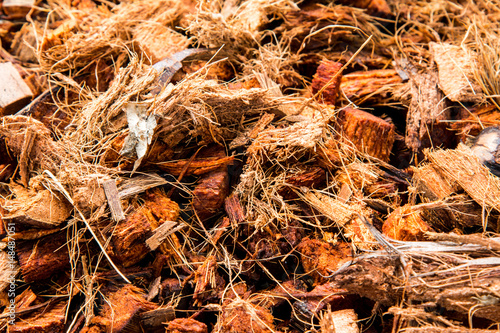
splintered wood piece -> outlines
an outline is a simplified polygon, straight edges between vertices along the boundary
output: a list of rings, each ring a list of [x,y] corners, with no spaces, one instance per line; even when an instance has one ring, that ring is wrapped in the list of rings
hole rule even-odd
[[[2,4],[4,12],[12,19],[13,18],[19,19],[20,18],[24,18],[32,9],[35,6],[36,0],[4,0]]]
[[[225,210],[231,222],[231,226],[236,227],[240,223],[244,221],[246,215],[243,208],[241,204],[237,193],[233,192],[230,196],[227,197],[224,203]]]
[[[159,186],[166,185],[168,182],[162,177],[157,174],[153,173],[149,173],[147,174],[138,176],[125,180],[120,184],[119,189],[119,193],[120,199],[128,198],[145,191]]]
[[[422,218],[420,211],[415,211],[413,207],[409,205],[405,205],[394,210],[388,217],[382,227],[382,230],[384,234],[393,239],[401,241],[412,241],[425,240],[424,234],[433,230]]]
[[[319,99],[327,104],[335,105],[339,91],[340,87],[340,83],[342,79],[342,74],[341,70],[343,65],[337,62],[327,60],[323,60],[320,64],[315,75],[313,76],[312,87],[312,91],[314,95],[319,94]]]
[[[453,138],[453,135],[448,134],[447,123],[440,123],[440,121],[446,121],[450,119],[451,115],[451,111],[447,108],[446,101],[443,94],[438,85],[438,75],[434,68],[426,68],[424,72],[420,71],[407,60],[396,60],[397,68],[409,76],[409,82],[397,93],[401,95],[401,100],[409,102],[406,123],[405,142],[408,148],[415,152],[419,151],[421,147],[428,147],[432,145],[436,147],[444,144],[448,145]]]
[[[13,64],[9,62],[5,63],[0,63],[0,116],[12,114],[20,110],[24,106],[28,104],[33,96],[32,92],[19,73]]]
[[[22,241],[18,242],[16,249],[16,253],[18,257],[22,275],[25,282],[29,283],[36,282],[52,277],[56,274],[70,267],[70,261],[66,237],[66,231],[62,231],[57,234],[47,236],[38,240]]]
[[[375,103],[380,103],[388,94],[392,92],[395,87],[403,82],[396,70],[389,69],[387,70],[376,70],[355,72],[344,75],[340,84],[340,89],[347,98],[357,104],[361,104],[369,101]]]
[[[36,301],[38,297],[37,296],[32,290],[29,286],[26,290],[24,290],[21,294],[17,295],[15,299],[16,303],[16,307],[18,311],[20,310],[24,310],[28,308]]]
[[[386,121],[367,112],[355,109],[349,107],[341,111],[339,118],[339,122],[342,132],[343,137],[354,144],[357,149],[381,160],[385,162],[389,161],[391,152],[395,139],[395,126]]]
[[[307,237],[298,244],[297,250],[301,256],[301,261],[305,272],[311,276],[314,280],[316,285],[324,283],[328,281],[327,277],[335,272],[344,263],[350,260],[352,251],[349,245],[344,242],[338,242],[335,245]]]
[[[196,159],[192,161],[188,160],[184,160],[168,162],[164,162],[156,164],[159,169],[169,173],[175,176],[179,176],[184,169],[187,164],[189,165],[183,176],[197,175],[196,176],[202,175],[207,173],[232,164],[235,156],[230,156],[228,157],[216,157],[210,158]]]
[[[156,310],[158,305],[146,300],[146,296],[142,289],[132,285],[128,284],[117,289],[112,287],[104,294],[107,302],[103,302],[102,309],[99,314],[91,320],[88,331],[84,329],[82,332],[94,332],[92,328],[96,329],[100,326],[105,328],[105,332],[110,332],[114,333],[123,332],[142,332],[141,321],[141,315],[145,312]]]
[[[208,328],[206,324],[191,318],[178,318],[169,322],[165,332],[172,333],[208,333]]]
[[[217,271],[218,265],[215,256],[208,256],[201,266],[199,266],[195,273],[194,280],[196,284],[193,296],[194,306],[201,306],[204,302],[218,299],[223,294],[226,284],[224,279]]]
[[[341,203],[346,204],[349,200],[352,194],[352,191],[350,187],[347,183],[343,183],[339,192],[337,196],[337,201],[338,199]]]
[[[21,153],[19,159],[20,174],[21,178],[21,183],[26,187],[28,187],[29,176],[28,167],[28,159],[31,152],[36,134],[28,127],[26,130],[25,139]]]
[[[169,307],[160,308],[153,310],[145,312],[140,315],[142,326],[145,332],[160,333],[165,333],[165,328],[164,323],[167,323],[175,319],[175,314],[174,307],[168,306]]]
[[[193,198],[192,205],[197,215],[202,221],[207,218],[216,214],[223,205],[225,200],[229,193],[229,175],[227,169],[223,168],[225,170],[214,171],[204,176],[193,191]]]
[[[165,221],[165,222],[153,231],[153,235],[146,240],[146,244],[149,248],[152,251],[156,250],[164,241],[168,236],[178,231],[187,226],[187,225],[183,223],[179,224],[176,222],[169,221]]]
[[[103,186],[109,206],[113,219],[117,222],[124,220],[125,216],[123,210],[115,180],[110,180],[103,183]]]

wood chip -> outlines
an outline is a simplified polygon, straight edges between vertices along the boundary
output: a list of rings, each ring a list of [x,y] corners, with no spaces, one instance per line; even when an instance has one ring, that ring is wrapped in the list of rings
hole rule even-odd
[[[116,180],[108,180],[110,181],[105,181],[102,185],[104,189],[105,193],[113,219],[117,222],[119,222],[125,219],[125,217],[120,199],[120,196],[116,184]]]
[[[164,223],[154,230],[154,234],[146,240],[146,245],[153,251],[157,249],[163,242],[168,236],[177,231],[178,231],[187,225],[183,223],[178,224],[177,222],[165,221]]]
[[[26,84],[13,64],[9,62],[5,63],[0,63],[0,115],[5,115],[12,114],[18,111],[23,107],[28,104],[33,96],[31,91],[27,84]],[[4,9],[5,7],[5,1],[4,3]]]

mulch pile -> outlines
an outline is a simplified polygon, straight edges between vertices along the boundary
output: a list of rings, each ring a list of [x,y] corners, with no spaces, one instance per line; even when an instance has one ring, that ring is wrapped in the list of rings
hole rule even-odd
[[[482,129],[500,124],[500,3],[485,1],[404,1],[180,0],[93,1],[89,0],[2,0],[0,4],[0,236],[0,332],[237,332],[490,332],[500,328],[500,179],[481,163],[471,146]]]

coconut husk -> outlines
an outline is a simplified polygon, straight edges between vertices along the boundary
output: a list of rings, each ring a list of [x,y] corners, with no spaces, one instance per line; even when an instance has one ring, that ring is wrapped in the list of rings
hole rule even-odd
[[[500,179],[490,173],[486,167],[482,165],[467,146],[460,144],[455,150],[446,150],[426,151],[426,155],[429,159],[448,181],[457,183],[470,197],[480,205],[487,210],[494,209],[498,211],[500,208]]]

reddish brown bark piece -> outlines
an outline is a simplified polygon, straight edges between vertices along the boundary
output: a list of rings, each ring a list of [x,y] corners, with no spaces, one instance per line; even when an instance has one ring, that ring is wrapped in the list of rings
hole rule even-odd
[[[192,74],[200,70],[200,75],[205,75],[206,79],[212,80],[229,81],[234,78],[234,70],[228,62],[218,62],[214,64],[209,64],[208,61],[200,60],[195,60],[190,62],[183,64],[183,67],[173,76],[172,81],[177,82],[184,78],[187,75]]]
[[[20,294],[16,296],[15,300],[16,306],[16,310],[22,310],[28,308],[37,300],[37,295],[30,289],[32,288],[28,288],[25,290]]]
[[[149,253],[149,249],[146,242],[152,231],[167,221],[176,221],[179,215],[179,208],[178,204],[167,198],[165,194],[158,190],[153,190],[145,195],[145,201],[144,205],[128,215],[124,221],[119,222],[113,232],[111,243],[112,249],[115,259],[125,267],[129,267],[137,263]]]
[[[298,246],[297,250],[301,255],[302,264],[305,272],[313,277],[316,285],[327,281],[327,277],[333,273],[345,262],[351,259],[351,249],[347,243],[343,242],[339,242],[335,245],[306,237],[302,241]]]
[[[234,193],[225,199],[225,210],[227,214],[233,225],[237,225],[245,220],[245,213],[243,208],[236,193]]]
[[[63,301],[59,301],[59,302],[45,306],[33,313],[29,313],[29,318],[18,318],[14,325],[10,325],[7,332],[18,333],[61,333],[65,332],[65,316],[67,303]]]
[[[314,95],[321,91],[319,98],[322,101],[327,104],[335,105],[339,92],[342,75],[341,71],[343,64],[336,62],[327,60],[323,60],[320,64],[315,75],[314,75],[312,83],[312,91]]]
[[[0,115],[6,115],[14,113],[18,111],[30,101],[33,96],[31,91],[27,84],[23,80],[19,73],[12,63],[0,63]]]
[[[190,318],[178,318],[169,322],[165,332],[168,333],[208,333],[208,329],[206,324]]]
[[[23,278],[28,283],[37,282],[49,278],[62,271],[69,268],[70,264],[66,238],[66,230],[54,235],[50,235],[40,239],[32,241],[26,241],[18,242],[16,249]]]
[[[226,165],[218,166],[218,169],[209,173],[202,177],[198,184],[193,191],[193,201],[192,205],[195,210],[198,217],[203,220],[217,213],[224,203],[225,198],[229,195],[229,176]],[[223,152],[217,152],[218,155],[223,154]]]
[[[294,10],[287,12],[284,18],[285,22],[273,30],[278,34],[282,34],[286,37],[291,39],[291,44],[292,50],[300,50],[302,54],[312,53],[315,51],[322,52],[327,49],[331,49],[340,45],[343,51],[350,51],[351,46],[359,45],[352,37],[351,30],[344,29],[340,27],[332,30],[332,23],[339,24],[345,24],[359,20],[358,16],[361,11],[348,6],[324,6],[317,2],[313,2],[302,8],[302,10]]]
[[[183,287],[179,279],[175,278],[168,278],[163,281],[162,282],[160,286],[159,299],[161,301],[171,299],[172,297],[181,293]]]
[[[325,170],[319,167],[311,167],[302,171],[292,174],[288,175],[285,180],[285,186],[277,192],[281,195],[286,199],[297,198],[297,194],[293,190],[302,187],[315,188],[324,182],[326,178]]]
[[[111,240],[111,248],[117,263],[119,263],[125,267],[129,267],[137,263],[149,253],[149,250],[145,242],[151,231],[151,227],[148,220],[144,209],[140,209],[127,215],[126,219],[118,223]]]
[[[341,111],[339,118],[339,123],[344,137],[355,145],[357,149],[383,161],[388,162],[390,158],[390,154],[395,138],[395,126],[386,121],[367,112],[362,111],[358,109],[348,108]]]
[[[146,296],[140,288],[132,285],[126,285],[121,288],[105,292],[106,302],[103,302],[103,307],[99,315],[92,319],[90,326],[83,329],[82,332],[97,332],[96,326],[102,329],[106,332],[114,333],[127,331],[130,332],[142,332],[141,325],[140,314],[147,311],[151,311],[159,307],[156,304],[149,302],[145,299]]]
[[[307,309],[313,313],[318,313],[329,305],[333,311],[348,307],[352,307],[354,306],[352,298],[346,296],[347,290],[337,288],[331,283],[326,283],[317,286],[312,290],[306,294],[306,298],[303,302]]]
[[[423,220],[419,211],[414,211],[411,206],[407,205],[398,208],[389,215],[382,228],[384,234],[393,239],[403,241],[410,241],[425,240],[424,237],[425,232],[432,231],[432,228]]]
[[[219,158],[219,157],[212,158],[196,159],[190,162],[189,160],[183,160],[172,162],[157,163],[158,168],[171,174],[175,176],[179,176],[184,168],[189,162],[189,165],[184,175],[186,176],[193,175],[202,175],[228,165],[231,165],[234,159],[233,156]]]
[[[159,189],[152,189],[154,190],[147,191],[144,196],[145,200],[144,205],[153,215],[160,224],[166,221],[176,221],[179,216],[179,207],[177,203],[168,198],[164,192]]]
[[[373,102],[380,102],[381,98],[391,90],[394,88],[394,85],[402,83],[402,79],[395,70],[391,69],[386,70],[376,70],[355,72],[344,75],[340,84],[340,89],[342,92],[348,99],[353,101],[358,104],[365,102],[369,100]]]

